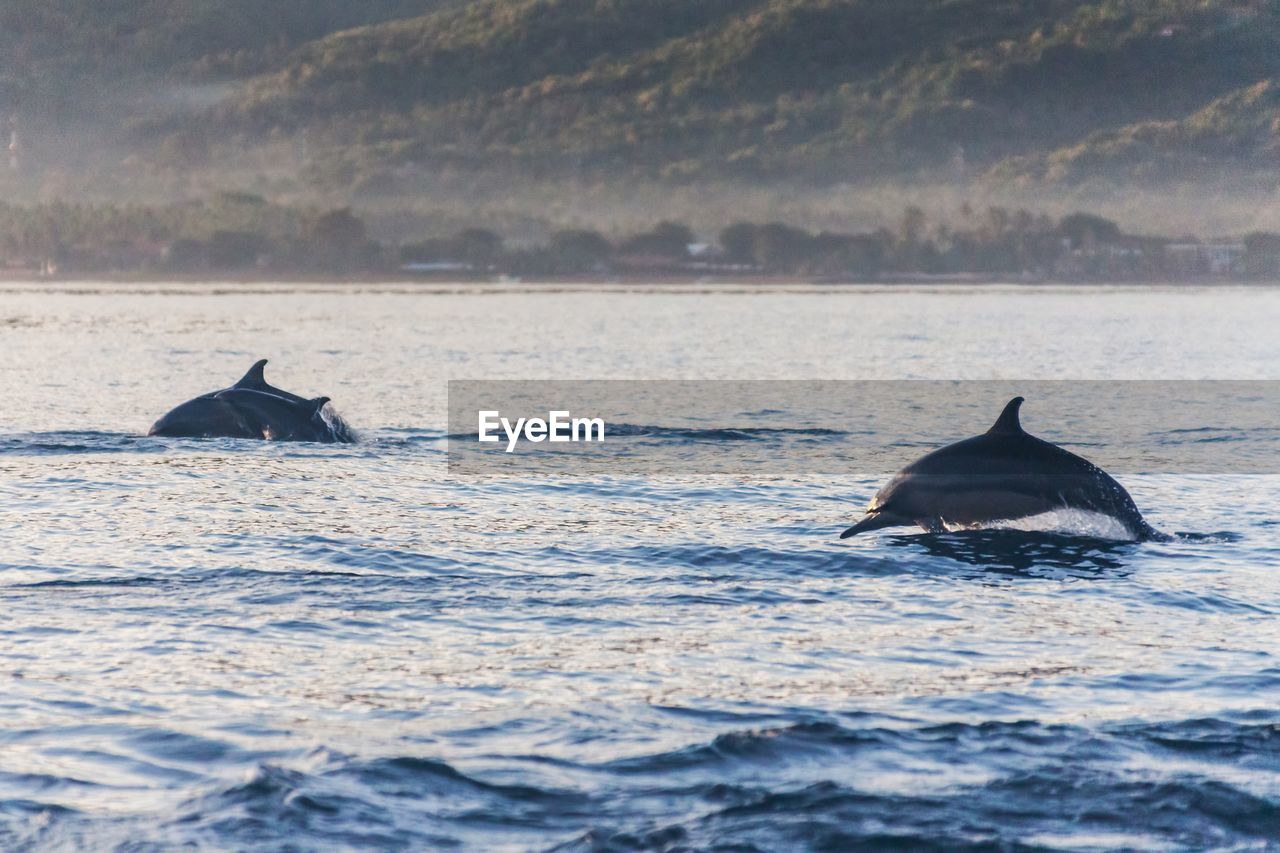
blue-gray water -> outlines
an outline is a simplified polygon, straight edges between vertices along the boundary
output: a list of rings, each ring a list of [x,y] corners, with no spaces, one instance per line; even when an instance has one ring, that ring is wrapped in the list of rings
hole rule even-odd
[[[1280,291],[1257,289],[814,288],[725,290],[110,286],[0,288],[0,846],[137,850],[187,845],[218,848],[846,849],[851,846],[1202,849],[1280,845],[1280,476],[1153,474],[1125,482],[1157,527],[1194,534],[1168,543],[1131,544],[1011,531],[926,536],[909,530],[836,541],[883,479],[837,471],[793,477],[466,481],[449,478],[444,463],[445,380],[507,378],[1280,378]],[[356,447],[144,439],[145,428],[174,403],[233,382],[258,357],[270,357],[269,379],[292,392],[328,396],[366,439]],[[977,431],[965,423],[939,444]]]

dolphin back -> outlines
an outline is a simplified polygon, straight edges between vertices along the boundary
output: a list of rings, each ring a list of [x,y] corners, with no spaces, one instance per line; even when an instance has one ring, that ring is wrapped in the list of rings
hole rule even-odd
[[[178,437],[222,437],[330,443],[356,443],[356,432],[328,405],[329,397],[308,399],[274,387],[266,382],[264,371],[267,359],[255,363],[239,381],[229,388],[208,393],[182,404],[165,415],[151,429],[148,435]]]
[[[147,435],[165,437],[197,438],[218,437],[247,438],[262,438],[261,432],[233,406],[210,395],[206,395],[183,403],[164,415],[150,429]]]
[[[948,525],[966,526],[1021,519],[1058,510],[1074,509],[1107,515],[1120,523],[1138,540],[1157,540],[1169,538],[1146,522],[1129,493],[1110,475],[1084,458],[1023,431],[1019,419],[1019,408],[1023,401],[1020,396],[1010,401],[988,432],[932,451],[901,470],[870,502],[866,517],[842,534],[842,538],[885,527],[917,524],[928,530],[942,530]]]
[[[249,422],[257,425],[261,431],[261,436],[270,440],[330,443],[350,443],[350,429],[342,422],[346,434],[340,434],[325,417],[324,411],[330,398],[323,397],[312,400],[287,398],[265,392],[240,388],[233,388],[218,393],[215,399],[226,402],[232,406]]]

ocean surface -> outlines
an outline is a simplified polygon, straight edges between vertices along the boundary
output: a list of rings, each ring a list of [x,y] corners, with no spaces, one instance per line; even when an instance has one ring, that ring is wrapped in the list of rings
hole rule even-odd
[[[446,381],[466,379],[1280,379],[1280,289],[1045,287],[596,287],[8,284],[0,297],[0,848],[153,850],[185,846],[234,849],[731,850],[960,849],[1280,849],[1280,477],[1230,465],[1220,473],[1149,472],[1122,478],[1150,522],[1179,536],[1160,544],[1014,529],[935,534],[903,529],[837,541],[890,472],[766,470],[755,476],[511,477],[478,481],[448,472]],[[354,446],[145,438],[148,425],[179,401],[232,383],[260,357],[273,384],[307,396],[326,395],[363,438]],[[1280,442],[1276,433],[1211,436],[1215,442]],[[938,445],[982,431],[966,419]]]

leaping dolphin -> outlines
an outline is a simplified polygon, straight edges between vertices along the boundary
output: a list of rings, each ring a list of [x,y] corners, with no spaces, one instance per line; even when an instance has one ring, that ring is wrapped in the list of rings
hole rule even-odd
[[[943,447],[924,456],[901,470],[873,497],[862,520],[842,533],[840,539],[887,527],[917,525],[931,532],[995,522],[1016,520],[1058,510],[1073,509],[1103,514],[1117,520],[1137,540],[1166,540],[1170,537],[1147,524],[1126,489],[1096,465],[1055,445],[1026,433],[1020,425],[1019,409],[1025,398],[1018,396],[1009,402],[994,425],[984,434]]]
[[[229,388],[208,393],[179,405],[156,422],[149,431],[149,436],[186,437],[223,437],[331,443],[354,443],[355,433],[328,405],[329,397],[307,399],[271,386],[264,378],[265,358],[255,363],[242,379]]]

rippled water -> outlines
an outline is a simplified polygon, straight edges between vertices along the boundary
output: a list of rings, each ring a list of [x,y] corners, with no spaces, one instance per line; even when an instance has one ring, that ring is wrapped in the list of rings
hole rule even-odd
[[[0,847],[296,847],[536,849],[825,848],[895,843],[908,847],[1181,848],[1268,846],[1280,839],[1280,532],[1277,476],[1145,474],[1124,481],[1154,525],[1186,534],[1172,542],[1140,544],[1008,530],[932,535],[903,531],[838,542],[835,538],[884,478],[859,475],[466,480],[445,471],[445,380],[467,378],[1280,378],[1280,291],[1249,289],[796,288],[779,290],[545,289],[362,287],[103,287],[89,284],[52,290],[9,285],[0,294]],[[349,447],[142,438],[150,423],[175,403],[233,381],[260,356],[273,382],[296,393],[329,396],[365,439]]]

